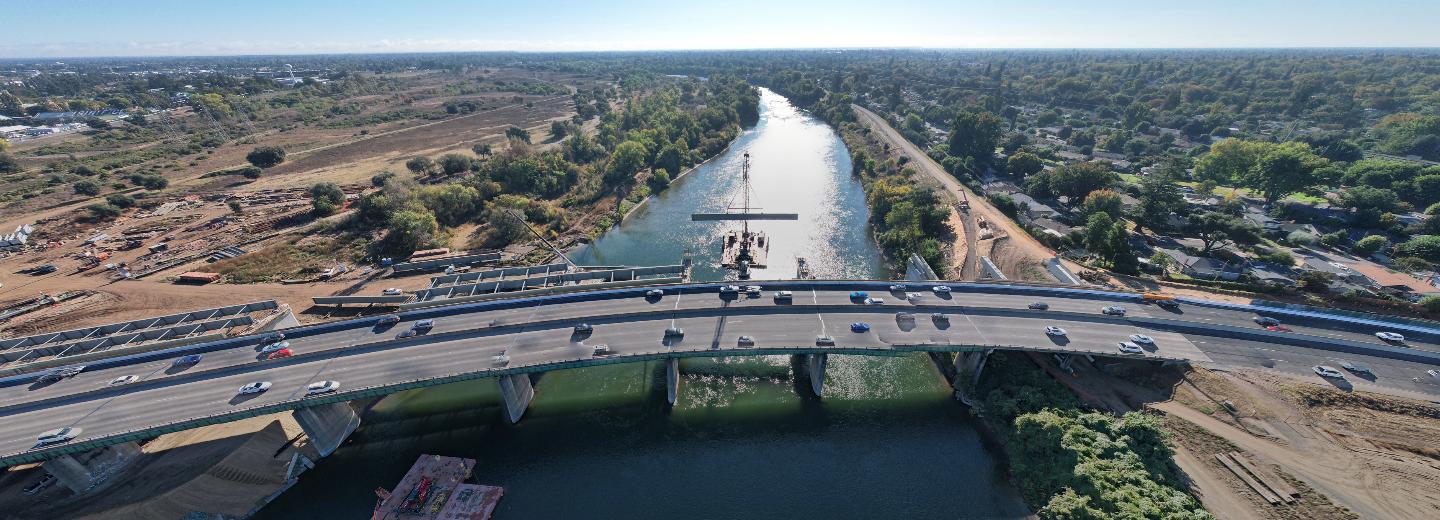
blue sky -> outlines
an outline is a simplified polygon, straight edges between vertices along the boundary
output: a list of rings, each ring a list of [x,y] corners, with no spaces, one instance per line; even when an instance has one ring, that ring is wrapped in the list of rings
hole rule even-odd
[[[512,50],[525,51],[877,47],[985,48],[1440,47],[1440,0],[1190,0],[1091,0],[880,0],[576,1],[353,0],[349,1],[267,0],[122,0],[118,1],[0,0],[0,57],[138,56]]]

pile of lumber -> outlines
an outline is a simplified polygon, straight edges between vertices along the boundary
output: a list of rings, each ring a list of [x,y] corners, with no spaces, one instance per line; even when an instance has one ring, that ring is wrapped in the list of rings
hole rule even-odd
[[[1287,504],[1293,504],[1299,495],[1298,491],[1287,482],[1277,476],[1262,471],[1246,457],[1238,452],[1216,454],[1215,456],[1223,465],[1249,486],[1253,490],[1272,505],[1277,505],[1283,502]]]

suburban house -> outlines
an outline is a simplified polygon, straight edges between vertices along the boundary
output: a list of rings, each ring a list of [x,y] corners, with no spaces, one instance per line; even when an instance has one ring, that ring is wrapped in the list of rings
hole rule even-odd
[[[1212,258],[1192,256],[1187,254],[1182,251],[1173,249],[1156,249],[1172,259],[1180,272],[1193,278],[1209,280],[1220,280],[1233,281],[1238,279],[1242,273],[1240,269],[1223,261]]]
[[[1022,193],[1015,193],[1010,195],[1012,199],[1026,216],[1031,219],[1050,218],[1058,214],[1058,211],[1051,207],[1038,201],[1026,194]]]

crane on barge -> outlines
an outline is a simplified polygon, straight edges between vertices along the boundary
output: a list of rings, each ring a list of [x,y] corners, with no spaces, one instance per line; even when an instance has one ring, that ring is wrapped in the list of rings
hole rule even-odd
[[[798,220],[798,213],[765,213],[753,211],[763,209],[751,206],[750,165],[750,155],[747,151],[744,155],[741,180],[742,189],[740,206],[726,207],[727,211],[722,213],[692,213],[692,221],[741,221],[742,225],[740,230],[727,230],[722,237],[722,247],[721,264],[723,268],[736,270],[739,279],[750,279],[750,269],[762,269],[767,267],[768,260],[769,238],[763,231],[750,231],[749,222],[753,220]]]

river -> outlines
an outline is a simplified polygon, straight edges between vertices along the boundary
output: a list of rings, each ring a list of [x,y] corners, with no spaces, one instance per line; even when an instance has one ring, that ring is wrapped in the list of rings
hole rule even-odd
[[[349,442],[258,515],[265,519],[366,517],[374,501],[373,488],[393,486],[419,454],[430,453],[477,458],[476,481],[507,488],[496,514],[499,520],[529,518],[1011,518],[1025,515],[1025,508],[979,436],[976,423],[956,400],[928,356],[893,358],[832,356],[822,399],[807,398],[792,377],[789,357],[683,359],[678,405],[667,408],[662,363],[616,365],[546,373],[536,383],[536,397],[522,422],[511,426],[501,416],[497,386],[491,381],[467,382],[392,395],[376,404]],[[728,223],[688,221],[691,211],[719,211],[738,198],[742,154],[751,153],[754,204],[769,212],[796,212],[799,221],[758,223],[773,240],[770,267],[755,274],[756,279],[793,277],[797,255],[807,258],[817,277],[889,277],[870,233],[863,191],[850,172],[849,152],[833,130],[768,90],[762,90],[760,122],[742,134],[725,154],[695,169],[573,258],[582,265],[652,265],[678,262],[687,251],[694,256],[696,279],[719,280],[717,237]]]

